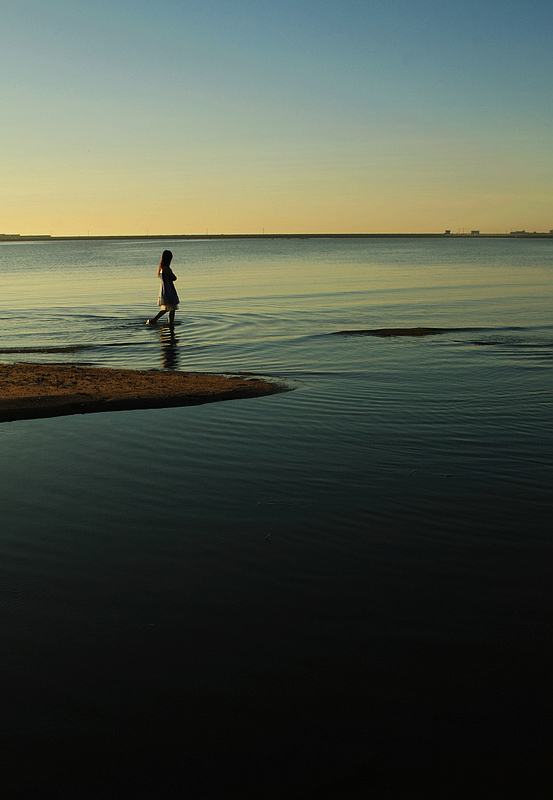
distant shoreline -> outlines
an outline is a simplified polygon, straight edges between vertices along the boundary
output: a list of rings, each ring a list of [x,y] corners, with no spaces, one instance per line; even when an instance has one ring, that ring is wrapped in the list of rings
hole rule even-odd
[[[541,238],[549,239],[553,238],[553,232],[536,232],[514,231],[509,233],[482,233],[478,232],[458,233],[304,233],[220,234],[178,234],[134,235],[62,236],[38,235],[0,234],[0,242],[66,241],[114,241],[199,240],[256,239],[260,240],[283,239],[336,239],[423,238],[445,239],[520,238]]]

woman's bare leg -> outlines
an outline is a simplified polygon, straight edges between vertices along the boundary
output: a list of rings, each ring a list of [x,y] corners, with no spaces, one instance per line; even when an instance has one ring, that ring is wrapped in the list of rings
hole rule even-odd
[[[166,310],[161,310],[156,316],[151,319],[147,320],[148,324],[155,324],[166,312]]]

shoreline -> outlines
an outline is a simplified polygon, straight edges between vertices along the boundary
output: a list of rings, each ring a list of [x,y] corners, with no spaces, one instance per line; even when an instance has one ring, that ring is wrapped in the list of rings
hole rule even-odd
[[[254,376],[201,373],[169,372],[158,370],[140,370],[91,367],[68,363],[58,364],[21,363],[0,364],[0,423],[9,421],[111,411],[188,406],[233,399],[262,397],[290,390],[284,384]]]
[[[134,241],[193,240],[221,240],[244,239],[264,240],[279,239],[349,239],[394,238],[472,239],[500,238],[513,239],[518,238],[549,239],[553,238],[553,232],[542,232],[513,231],[502,233],[459,232],[455,233],[307,233],[218,234],[191,234],[113,235],[62,236],[38,235],[0,234],[0,242],[71,241]]]

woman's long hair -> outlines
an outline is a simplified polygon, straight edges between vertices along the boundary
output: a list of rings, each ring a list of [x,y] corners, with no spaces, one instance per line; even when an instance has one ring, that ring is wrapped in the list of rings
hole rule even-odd
[[[164,250],[162,254],[160,263],[159,268],[162,272],[165,268],[169,267],[173,256],[172,252],[168,250]]]

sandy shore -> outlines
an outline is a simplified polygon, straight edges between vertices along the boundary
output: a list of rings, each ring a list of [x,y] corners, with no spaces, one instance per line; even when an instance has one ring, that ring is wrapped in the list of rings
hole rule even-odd
[[[71,364],[47,364],[17,363],[13,364],[0,364],[0,422],[12,420],[108,411],[192,405],[231,399],[257,397],[272,394],[287,390],[283,385],[254,377],[196,373],[165,372],[156,370],[141,371],[90,367]]]

